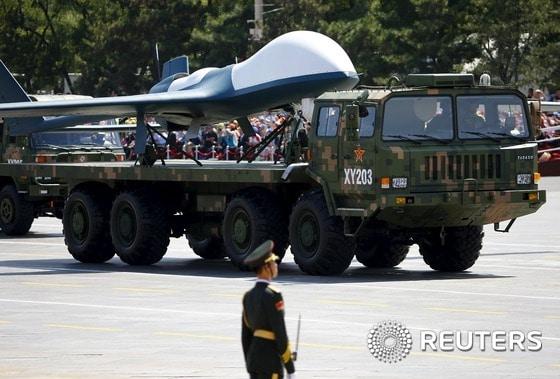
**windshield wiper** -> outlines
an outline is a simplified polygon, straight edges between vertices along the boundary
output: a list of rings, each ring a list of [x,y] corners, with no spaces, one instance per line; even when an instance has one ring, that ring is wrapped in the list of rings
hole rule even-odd
[[[525,136],[517,135],[517,136],[515,135],[502,132],[489,132],[489,134],[495,135],[502,136],[510,138],[522,138]]]
[[[448,144],[452,141],[449,140],[440,138],[435,136],[424,134],[411,134],[411,136],[420,137],[428,139],[432,139],[437,141],[443,144]]]
[[[94,148],[109,150],[112,150],[111,147],[103,145],[99,145],[94,143],[89,142],[84,142],[74,146],[81,148],[84,146],[90,146]]]
[[[385,135],[385,137],[396,138],[400,139],[401,140],[406,140],[412,142],[416,144],[421,144],[421,142],[419,141],[404,135]]]
[[[493,137],[490,135],[486,133],[478,132],[466,131],[462,131],[462,133],[474,135],[484,137],[492,140],[496,142],[500,142],[501,141],[497,138]]]
[[[56,149],[66,151],[70,151],[70,150],[64,147],[57,145],[51,144],[47,144],[43,143],[41,144],[37,144],[33,146],[36,148],[40,148],[42,147],[50,149]]]

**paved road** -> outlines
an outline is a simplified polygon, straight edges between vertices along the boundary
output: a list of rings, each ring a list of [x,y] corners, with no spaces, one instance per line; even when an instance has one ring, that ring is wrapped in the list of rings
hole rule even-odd
[[[538,214],[518,220],[509,235],[487,230],[482,256],[471,271],[458,274],[433,273],[423,262],[415,247],[399,268],[388,270],[366,269],[355,261],[342,277],[312,277],[301,273],[289,257],[282,265],[279,287],[283,291],[287,305],[287,324],[293,339],[299,312],[303,318],[299,360],[297,366],[299,378],[372,378],[479,377],[560,378],[560,232],[560,179],[544,178],[543,185],[548,191],[548,202]],[[74,262],[65,250],[59,220],[38,219],[26,238],[10,238],[0,235],[0,377],[105,378],[113,377],[176,378],[245,378],[240,341],[241,295],[253,285],[251,274],[236,272],[228,262],[207,262],[197,258],[188,248],[185,239],[172,241],[168,255],[157,265],[147,268],[127,267],[116,258],[104,265],[86,265]],[[477,347],[468,352],[421,351],[419,341],[422,330],[443,331],[541,331],[543,348],[537,352],[497,352]],[[386,364],[374,359],[366,347],[368,330],[382,320],[397,320],[410,329],[413,341],[412,353],[400,363]]]

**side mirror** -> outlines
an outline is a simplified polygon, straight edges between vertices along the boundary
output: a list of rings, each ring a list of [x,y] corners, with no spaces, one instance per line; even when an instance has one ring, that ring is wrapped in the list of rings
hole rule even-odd
[[[359,141],[360,110],[358,105],[347,105],[346,108],[345,127],[346,139],[349,141]]]

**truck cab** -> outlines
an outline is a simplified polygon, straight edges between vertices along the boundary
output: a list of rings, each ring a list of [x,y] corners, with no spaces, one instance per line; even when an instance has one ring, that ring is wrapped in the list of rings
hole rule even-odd
[[[493,224],[499,231],[499,223],[511,220],[508,229],[516,218],[536,211],[546,200],[545,191],[538,191],[537,152],[526,98],[518,90],[483,85],[475,86],[472,75],[452,74],[409,75],[404,83],[391,87],[325,93],[316,99],[309,139],[310,156],[309,169],[320,183],[330,214],[344,220],[344,235],[355,238],[357,259],[368,266],[394,266],[404,259],[411,244],[417,243],[426,262],[435,270],[463,271],[475,262],[482,246],[482,225]]]

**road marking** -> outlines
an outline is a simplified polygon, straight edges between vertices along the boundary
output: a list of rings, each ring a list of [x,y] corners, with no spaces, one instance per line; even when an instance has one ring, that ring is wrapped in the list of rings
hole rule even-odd
[[[0,320],[0,324],[8,324],[12,322],[5,320]]]
[[[499,268],[510,269],[518,269],[539,270],[560,271],[560,267],[533,266],[521,265],[497,265],[482,263],[481,263],[476,266],[479,267]]]
[[[50,254],[37,253],[29,252],[14,252],[8,251],[10,252],[2,252],[2,256],[7,255],[12,255],[29,257],[38,258],[59,258],[62,256],[59,254],[54,254],[56,253]]]
[[[552,367],[556,368],[560,368],[560,364],[555,364],[551,365]]]
[[[51,305],[60,306],[71,306],[88,308],[105,309],[130,310],[131,311],[142,311],[168,313],[190,314],[218,316],[228,316],[238,318],[239,314],[213,312],[193,311],[189,310],[154,308],[141,307],[125,306],[103,305],[80,303],[59,302],[43,301],[20,300],[12,299],[0,299],[0,302],[31,304]]]
[[[302,346],[315,348],[324,349],[348,350],[357,351],[363,350],[366,348],[360,348],[355,346],[343,345],[319,344],[321,343],[301,343],[300,345]]]
[[[178,293],[178,291],[176,290],[164,289],[141,288],[133,287],[114,287],[113,289],[115,290],[132,292],[147,293]]]
[[[553,315],[549,315],[544,317],[547,319],[551,319],[560,320],[560,316]]]
[[[359,301],[346,300],[326,299],[321,299],[318,303],[329,304],[351,305],[371,306],[376,307],[381,307],[385,308],[390,306],[389,305],[380,303],[365,302]]]
[[[542,296],[536,296],[502,293],[480,292],[457,291],[415,288],[392,286],[366,285],[360,285],[348,283],[340,283],[340,286],[344,287],[365,289],[372,290],[405,291],[433,293],[439,293],[457,295],[464,295],[482,297],[502,297],[537,300],[560,301],[560,297]],[[126,271],[126,266],[111,266],[106,270],[84,269],[77,269],[61,267],[33,267],[34,270],[53,271],[53,270],[75,272],[108,273],[115,273],[131,275],[147,275],[143,272]],[[226,281],[230,283],[233,281],[241,281],[251,283],[254,281],[254,277],[242,277],[220,278],[213,276],[197,276],[196,280]],[[300,285],[304,287],[310,283],[292,282],[288,280],[283,281],[296,286]],[[151,275],[158,275],[157,272]],[[168,275],[164,273],[160,275]]]
[[[26,245],[37,246],[50,246],[65,247],[67,246],[63,243],[59,243],[37,242],[17,241],[3,240],[0,239],[0,244]],[[169,248],[168,247],[167,252],[183,252],[187,249],[177,248]],[[63,236],[61,235],[59,236],[53,236],[49,238],[59,238]]]
[[[201,334],[196,334],[184,332],[156,332],[155,334],[157,335],[166,336],[189,337],[205,339],[217,340],[232,341],[238,340],[238,338],[231,337],[227,336],[209,335]]]
[[[492,297],[503,297],[538,300],[545,300],[560,301],[560,297],[540,296],[536,296],[512,294],[505,293],[477,292],[460,291],[446,290],[428,289],[404,287],[371,285],[361,285],[341,283],[340,286],[352,288],[356,288],[374,290],[405,291],[415,292],[438,293],[457,295],[483,296]]]
[[[242,293],[237,294],[219,293],[211,293],[208,295],[213,296],[220,297],[237,298],[241,299],[243,295]]]
[[[82,288],[87,287],[86,285],[76,284],[55,283],[35,282],[20,282],[23,284],[33,286],[39,286],[44,287],[42,286],[53,287],[65,287],[78,288]]]
[[[85,326],[81,325],[59,324],[47,324],[48,327],[57,328],[69,329],[82,330],[96,331],[109,332],[122,332],[123,330],[119,328],[96,327]]]
[[[522,247],[521,246],[526,247],[551,249],[551,245],[531,244],[515,243],[517,244],[504,243],[488,242],[484,242],[484,245],[497,246]]]
[[[42,246],[63,246],[63,244],[57,243],[37,242],[14,241],[8,241],[0,240],[0,244],[4,244],[23,245]]]
[[[422,352],[411,352],[411,355],[422,357],[426,357],[427,356],[437,358],[453,359],[457,360],[474,361],[486,362],[499,363],[505,363],[506,361],[505,359],[497,358],[492,358],[476,356],[466,355],[462,355],[452,354],[440,352],[436,353]]]
[[[501,315],[505,315],[506,313],[507,312],[499,311],[491,311],[479,310],[471,309],[455,308],[433,307],[428,307],[425,309],[444,312],[456,312],[465,313],[484,314]]]

